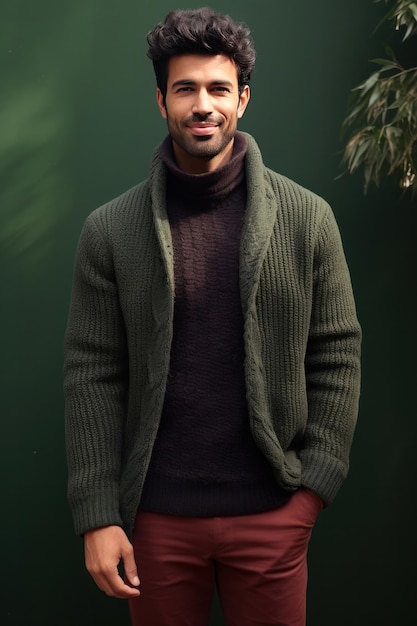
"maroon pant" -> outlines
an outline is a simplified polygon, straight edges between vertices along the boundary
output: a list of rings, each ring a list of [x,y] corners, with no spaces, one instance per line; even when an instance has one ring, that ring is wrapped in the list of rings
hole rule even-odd
[[[322,506],[321,499],[311,491],[299,489],[285,505],[275,510],[253,515],[207,518],[180,517],[144,512],[139,512],[136,518],[133,541],[140,579],[141,596],[129,601],[132,626],[207,626],[215,584],[227,626],[304,626],[306,617],[307,559],[308,544],[316,518]]]

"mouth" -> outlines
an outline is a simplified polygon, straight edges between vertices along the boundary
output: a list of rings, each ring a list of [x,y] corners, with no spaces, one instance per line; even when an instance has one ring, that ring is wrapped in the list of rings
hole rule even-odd
[[[193,122],[186,125],[194,135],[199,136],[208,136],[212,134],[217,129],[219,125],[217,123],[209,122]]]

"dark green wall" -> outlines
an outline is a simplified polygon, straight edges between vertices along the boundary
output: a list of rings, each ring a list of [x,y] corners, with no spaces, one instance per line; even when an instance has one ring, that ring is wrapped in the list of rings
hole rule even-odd
[[[0,623],[9,626],[127,625],[127,605],[103,596],[84,571],[81,540],[74,535],[66,497],[66,471],[63,437],[62,346],[75,248],[81,225],[88,212],[146,176],[152,148],[166,132],[154,102],[154,80],[146,52],[145,32],[173,7],[172,2],[144,0],[61,0],[5,0],[1,12],[0,218],[1,330],[2,334],[0,464],[2,483],[1,534],[2,538]],[[363,196],[361,175],[336,180],[342,147],[338,136],[349,90],[370,72],[369,58],[382,54],[379,32],[372,34],[384,8],[370,0],[300,0],[296,2],[224,0],[210,5],[250,24],[258,50],[258,67],[253,77],[252,100],[240,128],[255,134],[268,165],[326,197],[334,208],[344,239],[364,332],[363,387],[360,416],[352,454],[351,473],[334,504],[319,517],[310,549],[309,626],[385,626],[414,624],[414,592],[407,566],[415,560],[415,534],[411,519],[415,415],[415,254],[416,206],[408,199],[401,200],[388,184]],[[221,625],[218,603],[214,603],[212,625]],[[199,2],[187,1],[186,6],[199,6]]]

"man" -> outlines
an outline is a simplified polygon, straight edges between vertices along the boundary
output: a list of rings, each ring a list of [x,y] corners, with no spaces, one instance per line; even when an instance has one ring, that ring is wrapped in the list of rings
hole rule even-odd
[[[170,133],[155,152],[148,179],[88,216],[80,238],[66,338],[65,381],[69,492],[76,532],[84,536],[87,567],[99,587],[109,595],[128,599],[133,626],[202,626],[207,623],[215,583],[227,626],[305,625],[308,543],[319,510],[331,503],[346,476],[358,406],[361,333],[340,236],[330,207],[319,197],[265,167],[254,138],[236,130],[250,99],[249,81],[256,57],[248,28],[206,8],[172,12],[148,34],[149,52],[156,73],[158,106]]]

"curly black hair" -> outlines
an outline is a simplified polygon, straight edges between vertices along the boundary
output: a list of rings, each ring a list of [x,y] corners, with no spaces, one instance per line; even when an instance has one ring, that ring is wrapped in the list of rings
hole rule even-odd
[[[249,29],[245,24],[235,22],[230,16],[218,13],[207,7],[196,9],[170,11],[164,20],[156,25],[147,35],[148,49],[147,55],[153,63],[157,84],[165,99],[167,87],[168,65],[170,58],[176,55],[187,54],[225,55],[232,59],[237,66],[239,91],[243,90],[244,86],[249,84],[251,75],[255,64],[256,53]]]

